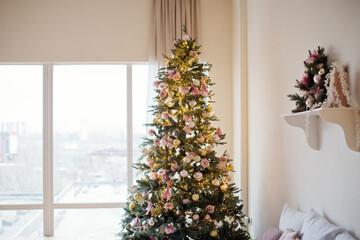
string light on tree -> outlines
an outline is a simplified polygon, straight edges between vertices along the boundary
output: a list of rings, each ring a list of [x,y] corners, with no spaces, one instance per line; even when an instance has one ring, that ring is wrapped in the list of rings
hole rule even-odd
[[[241,200],[234,194],[240,191],[234,184],[228,183],[231,179],[228,173],[233,171],[232,161],[226,152],[219,156],[214,150],[217,145],[225,144],[223,141],[225,136],[219,127],[214,127],[211,122],[218,120],[212,112],[211,101],[214,94],[209,88],[214,84],[209,76],[211,64],[199,62],[200,49],[195,40],[184,29],[184,34],[182,38],[175,41],[171,57],[164,56],[166,67],[159,70],[158,79],[154,82],[157,104],[151,107],[151,111],[154,117],[152,123],[147,125],[150,129],[141,146],[142,156],[134,166],[144,177],[136,182],[136,187],[132,187],[125,209],[125,214],[122,223],[123,228],[119,235],[124,239],[148,239],[152,240],[169,239],[175,240],[206,239],[250,239],[249,233],[244,229],[243,215]]]

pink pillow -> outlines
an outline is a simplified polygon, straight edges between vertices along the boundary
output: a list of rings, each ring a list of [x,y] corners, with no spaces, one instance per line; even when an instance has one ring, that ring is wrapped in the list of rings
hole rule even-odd
[[[276,228],[269,228],[268,230],[264,232],[261,236],[258,237],[254,240],[279,240],[279,239],[281,236],[283,232],[280,230]]]
[[[279,240],[300,240],[301,238],[300,234],[298,233],[300,232],[296,232],[290,229],[286,229],[283,233]]]

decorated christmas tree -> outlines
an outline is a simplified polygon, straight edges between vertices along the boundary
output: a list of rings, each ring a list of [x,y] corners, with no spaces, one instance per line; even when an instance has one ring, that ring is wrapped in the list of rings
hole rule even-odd
[[[219,128],[215,128],[211,123],[217,119],[212,112],[211,101],[214,93],[208,88],[214,84],[209,77],[210,64],[199,62],[199,47],[194,39],[188,35],[185,29],[183,37],[174,42],[174,47],[171,58],[164,55],[166,66],[158,71],[158,79],[154,83],[156,90],[156,105],[152,106],[150,110],[154,116],[153,123],[147,125],[150,129],[148,135],[141,146],[142,155],[135,167],[143,176],[130,191],[122,221],[122,231],[118,234],[124,239],[174,239],[250,239],[243,222],[244,215],[242,211],[243,206],[240,199],[235,194],[240,191],[231,181],[230,173],[233,169],[232,161],[226,152],[219,157],[214,149],[218,144],[225,144],[222,140],[226,137]]]
[[[292,111],[293,113],[300,112],[312,109],[318,107],[323,103],[327,96],[325,83],[326,77],[330,70],[327,57],[324,52],[325,52],[324,48],[318,47],[318,50],[309,51],[309,57],[304,61],[305,71],[301,81],[296,80],[296,85],[295,87],[299,89],[301,93],[289,94],[288,96],[291,100],[296,102],[296,108]]]

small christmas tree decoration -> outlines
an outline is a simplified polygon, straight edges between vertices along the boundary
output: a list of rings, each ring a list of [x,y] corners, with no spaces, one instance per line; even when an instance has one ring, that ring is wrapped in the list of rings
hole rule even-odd
[[[301,81],[296,80],[296,85],[295,87],[299,89],[299,93],[291,94],[288,95],[289,98],[296,103],[296,108],[292,111],[293,113],[300,112],[312,109],[320,106],[325,100],[327,96],[326,88],[325,84],[326,76],[329,72],[329,66],[327,57],[324,52],[325,52],[324,48],[318,46],[318,50],[309,51],[309,57],[304,61],[305,71]]]
[[[158,79],[154,82],[157,104],[151,107],[154,118],[152,123],[146,125],[150,128],[148,137],[145,137],[141,149],[142,155],[135,167],[144,177],[140,179],[130,193],[122,222],[122,231],[119,235],[124,239],[158,240],[163,239],[181,240],[212,239],[250,239],[249,233],[245,230],[243,206],[239,197],[234,194],[240,191],[234,184],[229,182],[231,178],[228,174],[234,170],[232,161],[226,152],[219,156],[215,151],[216,146],[222,144],[225,137],[220,128],[214,127],[211,123],[217,119],[212,112],[211,101],[213,93],[209,88],[214,84],[209,76],[211,64],[199,62],[200,48],[192,37],[184,31],[182,39],[175,40],[171,58],[164,55],[166,67],[159,70]]]

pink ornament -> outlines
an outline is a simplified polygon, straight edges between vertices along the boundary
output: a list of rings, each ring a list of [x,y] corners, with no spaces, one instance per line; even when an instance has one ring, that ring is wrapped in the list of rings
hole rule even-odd
[[[231,181],[231,176],[227,175],[225,178],[226,181],[229,182]]]
[[[162,146],[167,146],[169,142],[167,137],[163,137],[160,141],[160,142]]]
[[[154,81],[153,83],[154,87],[158,88],[160,83],[159,81]]]
[[[171,169],[171,171],[175,172],[178,167],[178,165],[179,164],[176,163],[172,164]]]
[[[157,146],[161,145],[160,144],[160,140],[161,139],[157,138],[154,140],[154,144]]]
[[[206,159],[202,159],[201,161],[201,165],[203,168],[207,168],[209,165],[209,161]]]
[[[186,94],[190,92],[189,88],[185,87],[182,87],[180,90],[180,91],[182,94]]]
[[[189,41],[191,39],[190,35],[186,33],[186,34],[183,35],[182,38],[184,41]]]
[[[144,147],[141,151],[141,152],[143,155],[147,155],[148,154],[148,150],[145,148]]]
[[[192,131],[190,127],[186,126],[182,129],[188,134],[190,134]]]
[[[182,201],[184,205],[189,204],[192,202],[188,199],[183,199]]]
[[[158,173],[154,172],[152,172],[149,177],[151,180],[157,180],[158,176]]]
[[[164,90],[168,88],[168,87],[167,83],[163,82],[162,82],[159,84],[159,88],[162,90]]]
[[[163,98],[167,96],[167,91],[161,91],[159,95],[162,99]]]
[[[168,225],[166,226],[165,226],[164,230],[165,234],[169,235],[170,234],[174,233],[174,227],[172,225]]]
[[[184,168],[180,173],[180,176],[184,178],[188,176],[188,170],[187,172]]]
[[[189,122],[193,120],[191,116],[187,115],[186,116],[185,115],[183,119],[185,120],[183,121]]]
[[[199,219],[199,215],[198,214],[194,214],[192,218],[193,218],[194,221],[198,221]]]
[[[167,171],[163,168],[160,168],[157,173],[161,176],[167,175],[166,174]]]
[[[166,203],[164,206],[165,209],[168,210],[172,210],[174,207],[172,203]]]
[[[210,205],[207,205],[206,210],[207,212],[211,214],[214,213],[214,206]]]
[[[194,175],[195,180],[200,181],[203,179],[203,174],[200,172],[195,172]]]
[[[306,75],[304,75],[301,82],[300,83],[304,85],[308,86],[309,81],[308,80],[308,76]]]
[[[189,56],[194,57],[198,56],[197,55],[197,52],[195,51],[191,51],[193,50],[189,51]]]
[[[196,153],[192,152],[188,153],[187,155],[191,160],[195,158],[197,155]]]
[[[169,113],[165,112],[163,112],[161,116],[163,120],[164,119],[165,120],[169,118]]]
[[[155,134],[155,131],[152,129],[151,128],[148,132],[149,135],[152,136]]]

